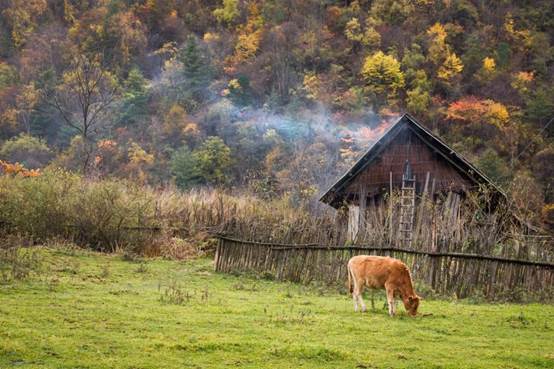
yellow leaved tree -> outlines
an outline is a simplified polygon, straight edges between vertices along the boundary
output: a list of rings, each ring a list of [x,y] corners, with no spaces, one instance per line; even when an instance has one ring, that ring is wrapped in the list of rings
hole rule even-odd
[[[130,178],[138,182],[138,183],[145,184],[147,181],[147,175],[146,171],[153,165],[154,161],[154,155],[149,153],[145,150],[136,142],[131,142],[130,146],[128,149],[128,163],[126,167]]]
[[[404,75],[400,67],[400,62],[394,56],[385,54],[381,51],[379,51],[365,58],[361,71],[361,74],[366,84],[366,88],[368,92],[376,97],[377,104],[381,104],[396,97],[398,90],[404,87]]]
[[[442,80],[448,82],[461,73],[463,69],[463,64],[460,58],[452,51],[450,46],[447,44],[446,39],[448,35],[444,26],[437,22],[427,30],[427,34],[430,38],[429,50],[429,59],[438,67],[437,72],[437,77]]]
[[[248,5],[248,15],[247,22],[241,25],[237,28],[238,34],[237,42],[235,46],[233,55],[226,60],[226,70],[232,72],[237,66],[250,60],[256,55],[259,49],[263,30],[264,21],[257,4],[253,2]]]

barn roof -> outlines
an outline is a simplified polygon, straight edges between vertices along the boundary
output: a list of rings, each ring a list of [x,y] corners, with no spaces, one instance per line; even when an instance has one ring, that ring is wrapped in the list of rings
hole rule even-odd
[[[485,185],[504,197],[506,196],[501,189],[496,185],[483,173],[462,156],[450,147],[438,137],[418,122],[410,114],[404,114],[374,143],[369,148],[353,166],[335,183],[321,196],[320,201],[328,204],[334,207],[338,207],[342,201],[342,190],[359,174],[376,159],[383,150],[391,143],[404,127],[407,127],[429,147],[443,158],[462,175],[477,186]]]

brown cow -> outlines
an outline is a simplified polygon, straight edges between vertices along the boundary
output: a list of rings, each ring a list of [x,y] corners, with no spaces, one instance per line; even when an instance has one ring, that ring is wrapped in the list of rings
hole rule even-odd
[[[390,316],[394,316],[395,312],[394,295],[401,296],[405,307],[407,311],[411,316],[415,316],[419,305],[420,297],[416,295],[413,289],[411,277],[409,270],[403,262],[395,258],[376,256],[359,255],[351,258],[348,263],[347,267],[348,271],[348,282],[350,291],[353,297],[355,311],[358,311],[358,301],[361,305],[362,311],[366,312],[366,307],[362,299],[362,293],[365,286],[374,289],[385,289],[386,291],[389,312]]]

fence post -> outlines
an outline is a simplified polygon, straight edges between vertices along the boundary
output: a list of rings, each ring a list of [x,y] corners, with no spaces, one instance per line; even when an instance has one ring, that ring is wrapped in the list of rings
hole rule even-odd
[[[214,269],[215,271],[219,271],[219,261],[220,263],[222,244],[223,240],[220,238],[218,238],[218,242],[217,244],[215,256],[214,261]]]
[[[358,246],[324,246],[316,244],[284,244],[269,242],[259,242],[220,237],[217,245],[214,262],[216,271],[222,272],[239,271],[273,272],[277,280],[292,280],[300,282],[308,282],[314,280],[332,283],[344,278],[345,259],[362,252],[374,255],[388,255],[399,258],[409,266],[415,279],[427,281],[433,289],[442,294],[456,293],[461,298],[478,291],[483,291],[488,298],[494,298],[496,294],[514,287],[521,287],[539,292],[546,296],[554,281],[554,264],[549,259],[537,261],[498,256],[455,252],[445,250],[441,247],[429,250],[415,250],[411,248]]]

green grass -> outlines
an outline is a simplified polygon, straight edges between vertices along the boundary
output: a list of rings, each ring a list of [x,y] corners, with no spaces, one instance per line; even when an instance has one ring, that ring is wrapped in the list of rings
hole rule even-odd
[[[125,261],[120,257],[92,253],[47,250],[40,252],[49,271],[30,280],[0,286],[0,368],[299,368],[554,368],[554,307],[547,305],[475,305],[462,302],[422,301],[421,312],[433,315],[415,318],[409,318],[399,304],[400,316],[391,319],[382,309],[364,314],[353,312],[351,298],[330,290],[214,273],[209,259],[184,262],[157,260],[147,261],[146,265]]]

